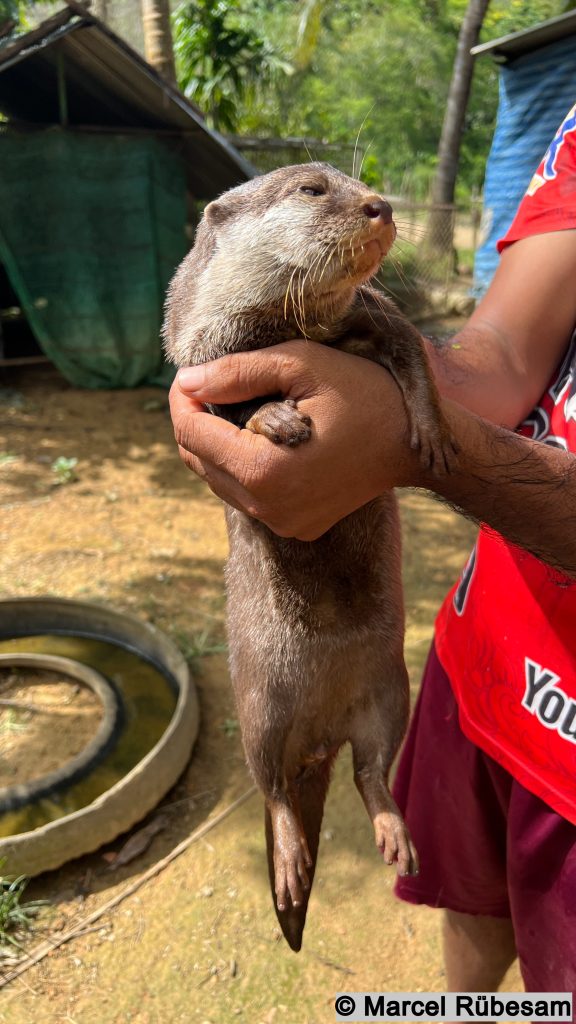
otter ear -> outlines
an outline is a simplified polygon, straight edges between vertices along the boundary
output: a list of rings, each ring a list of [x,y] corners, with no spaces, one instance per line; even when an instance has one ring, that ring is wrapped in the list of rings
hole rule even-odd
[[[224,223],[231,215],[234,209],[234,204],[228,198],[222,198],[211,202],[204,208],[204,218],[209,225],[215,227]]]

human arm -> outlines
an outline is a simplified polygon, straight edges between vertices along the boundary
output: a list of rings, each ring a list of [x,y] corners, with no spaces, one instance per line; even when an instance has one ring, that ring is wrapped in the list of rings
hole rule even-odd
[[[455,337],[440,347],[428,344],[427,349],[438,387],[442,394],[492,422],[512,428],[522,421],[538,401],[560,360],[576,322],[576,230],[565,230],[530,236],[504,250],[496,273],[489,289],[465,325]]]
[[[217,495],[262,521],[278,534],[312,541],[356,508],[393,486],[425,487],[562,571],[576,578],[576,456],[526,439],[481,419],[448,398],[442,400],[443,411],[461,448],[458,463],[451,475],[435,476],[422,467],[417,453],[410,449],[408,426],[400,392],[386,371],[363,359],[307,342],[293,342],[257,352],[232,356],[181,372],[186,391],[176,381],[170,394],[176,435],[185,463],[206,479]],[[269,440],[205,413],[201,402],[239,401],[278,390],[296,400],[301,411],[314,417],[312,440],[294,450],[272,445]]]

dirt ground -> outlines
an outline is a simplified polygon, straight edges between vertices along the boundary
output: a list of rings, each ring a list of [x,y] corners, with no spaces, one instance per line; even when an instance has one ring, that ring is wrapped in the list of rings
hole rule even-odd
[[[0,671],[0,696],[4,704],[0,709],[0,787],[27,783],[57,769],[64,763],[81,752],[94,735],[102,718],[102,705],[94,693],[53,672],[16,671],[4,669]]]
[[[185,774],[163,802],[168,823],[144,854],[114,872],[109,869],[113,854],[126,839],[31,882],[27,896],[49,900],[25,946],[30,951],[81,921],[251,787],[243,759],[226,668],[222,566],[227,546],[221,503],[179,463],[171,432],[166,393],[157,389],[93,392],[74,390],[51,368],[3,371],[0,386],[0,597],[51,595],[105,603],[146,619],[172,635],[192,664],[202,706],[202,731]],[[399,904],[392,896],[393,871],[384,867],[373,845],[371,826],[353,786],[349,756],[342,754],[328,802],[303,951],[295,956],[279,938],[266,879],[261,798],[254,794],[220,824],[91,927],[5,987],[0,994],[1,1024],[68,1022],[72,1024],[232,1024],[321,1024],[334,1020],[333,999],[337,991],[442,991],[445,987],[441,958],[438,912]],[[471,526],[422,494],[402,494],[407,622],[406,652],[414,691],[418,683],[436,609],[466,558],[474,532]],[[61,457],[78,460],[70,481],[51,467]],[[522,990],[516,966],[502,985],[504,991]]]

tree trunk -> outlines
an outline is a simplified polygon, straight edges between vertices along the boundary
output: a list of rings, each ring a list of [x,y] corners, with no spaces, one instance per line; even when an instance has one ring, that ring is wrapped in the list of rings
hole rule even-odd
[[[469,51],[477,43],[482,25],[490,0],[470,0],[461,27],[438,152],[438,165],[432,188],[432,201],[435,205],[447,207],[433,212],[430,223],[429,243],[433,248],[446,251],[452,247],[453,235],[453,212],[449,207],[453,204],[463,128],[473,75],[474,60]]]
[[[168,0],[142,0],[142,10],[145,45],[145,55],[148,62],[161,74],[174,85],[176,85],[176,78],[170,17],[170,9]]]
[[[98,18],[104,22],[108,22],[108,0],[95,0],[90,8],[90,12],[94,14]]]

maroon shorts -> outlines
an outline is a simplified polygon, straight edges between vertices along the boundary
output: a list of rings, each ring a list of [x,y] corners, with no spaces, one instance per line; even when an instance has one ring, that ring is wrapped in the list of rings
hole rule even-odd
[[[427,665],[420,694],[398,768],[394,788],[395,798],[404,814],[420,857],[420,875],[397,879],[397,895],[407,902],[445,908],[468,914],[512,918],[524,984],[528,991],[573,992],[576,988],[576,827],[567,822],[464,736],[459,725],[457,705],[446,674],[433,648]]]

